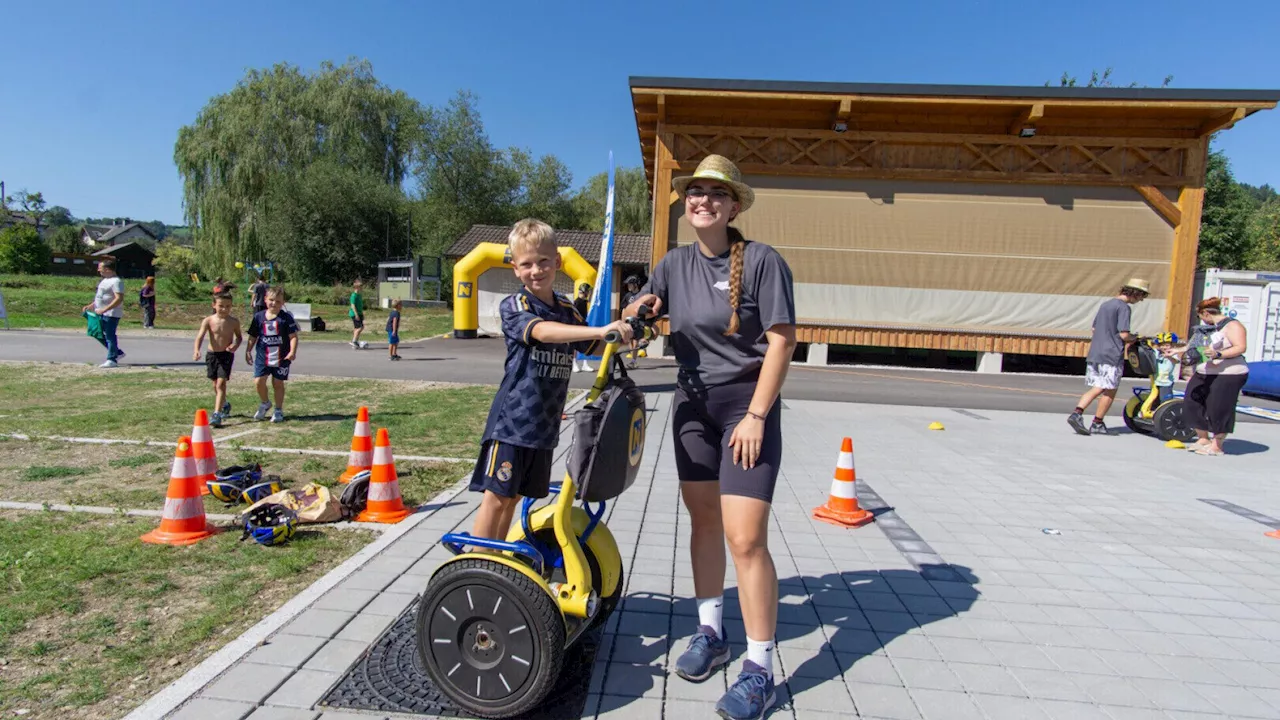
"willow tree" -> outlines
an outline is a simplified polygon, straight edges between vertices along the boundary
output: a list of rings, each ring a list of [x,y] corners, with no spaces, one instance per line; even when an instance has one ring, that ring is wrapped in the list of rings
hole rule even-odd
[[[230,92],[211,98],[192,124],[180,129],[173,156],[183,181],[185,216],[192,228],[198,259],[207,273],[228,272],[236,260],[271,259],[270,238],[264,234],[272,204],[267,202],[268,191],[282,176],[297,174],[322,157],[362,175],[375,177],[398,191],[409,172],[413,150],[421,134],[424,115],[419,103],[404,93],[384,86],[375,79],[370,62],[353,60],[339,66],[325,61],[317,72],[308,74],[289,64],[278,64],[267,70],[251,70]],[[346,200],[336,189],[330,201],[339,209]]]

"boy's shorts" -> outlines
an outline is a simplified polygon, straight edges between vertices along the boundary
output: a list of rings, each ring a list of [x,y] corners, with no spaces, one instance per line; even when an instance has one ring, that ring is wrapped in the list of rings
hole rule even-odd
[[[1157,396],[1160,403],[1168,402],[1169,400],[1173,398],[1173,388],[1172,384],[1167,386],[1157,386]]]
[[[351,317],[354,329],[362,329],[364,325],[363,318]]]
[[[527,448],[491,440],[486,442],[476,463],[469,489],[476,492],[491,491],[497,495],[507,498],[521,497],[542,498],[549,496],[550,475],[553,461],[553,450]]]
[[[1086,382],[1088,386],[1108,390],[1117,389],[1123,372],[1123,367],[1101,363],[1095,363],[1087,362],[1086,367]]]
[[[393,345],[398,345],[400,341],[399,335],[389,332],[387,334],[388,340],[388,344]]]
[[[254,354],[254,378],[270,375],[273,379],[277,379],[281,381],[287,381],[289,374],[291,361],[282,360],[280,365],[275,367],[268,367],[266,364],[264,353],[259,352]]]
[[[222,379],[227,380],[229,379],[234,361],[234,353],[230,351],[206,351],[206,366],[207,378],[210,380]]]

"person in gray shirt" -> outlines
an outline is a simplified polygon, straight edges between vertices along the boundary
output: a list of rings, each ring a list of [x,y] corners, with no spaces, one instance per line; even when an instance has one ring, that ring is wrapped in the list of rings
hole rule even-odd
[[[1149,294],[1149,284],[1145,279],[1131,278],[1120,290],[1116,296],[1103,303],[1096,314],[1092,330],[1093,334],[1086,362],[1086,382],[1089,387],[1067,419],[1069,424],[1080,435],[1110,435],[1103,419],[1115,399],[1122,373],[1126,346],[1137,338],[1130,332],[1131,306],[1145,299]],[[1096,398],[1097,406],[1091,427],[1086,428],[1082,413]]]
[[[734,559],[747,638],[747,653],[742,672],[716,706],[725,718],[759,718],[774,702],[773,660],[778,600],[777,575],[767,544],[770,509],[782,452],[780,392],[795,345],[795,307],[792,272],[782,256],[767,244],[748,241],[728,223],[754,203],[754,191],[742,181],[738,168],[725,157],[712,155],[704,159],[692,176],[673,179],[673,186],[684,198],[686,218],[697,234],[697,242],[671,251],[661,259],[641,293],[623,312],[624,317],[634,316],[642,304],[667,315],[679,370],[673,410],[673,437],[682,497],[691,517],[691,556],[700,627],[675,665],[677,675],[697,683],[714,675],[716,668],[729,662],[731,652],[722,625],[726,538]]]

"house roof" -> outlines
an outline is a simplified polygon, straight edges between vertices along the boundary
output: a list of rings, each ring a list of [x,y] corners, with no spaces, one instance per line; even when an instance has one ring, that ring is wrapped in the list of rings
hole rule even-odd
[[[510,230],[509,226],[474,225],[453,244],[445,254],[451,258],[462,258],[483,241],[507,245]],[[625,264],[648,265],[651,258],[651,237],[647,234],[615,233],[614,264]],[[587,261],[593,265],[598,265],[603,235],[598,231],[568,230],[556,230],[556,238],[559,245],[572,247]]]
[[[137,242],[131,241],[113,245],[93,252],[92,255],[96,256],[103,255],[111,255],[127,247],[134,246],[147,253],[154,256],[153,252]]]
[[[105,234],[113,230],[113,227],[108,225],[86,224],[83,226],[83,230],[88,233],[92,240],[97,241]]]
[[[26,213],[9,211],[4,211],[4,215],[0,217],[0,227],[7,227],[13,225],[21,224],[36,225],[35,219]]]
[[[134,228],[140,229],[153,239],[156,239],[154,234],[142,224],[135,222],[121,226],[117,226],[112,228],[107,232],[96,238],[96,241],[102,243],[110,243],[112,239]]]

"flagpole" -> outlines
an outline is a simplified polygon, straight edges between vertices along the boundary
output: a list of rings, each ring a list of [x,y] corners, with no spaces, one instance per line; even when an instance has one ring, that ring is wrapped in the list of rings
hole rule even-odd
[[[588,304],[587,325],[595,327],[603,327],[612,321],[614,225],[615,195],[614,159],[612,149],[609,153],[608,187],[606,197],[604,227],[602,234],[602,244],[597,271],[597,280]],[[600,356],[594,355],[589,358],[599,360]]]

